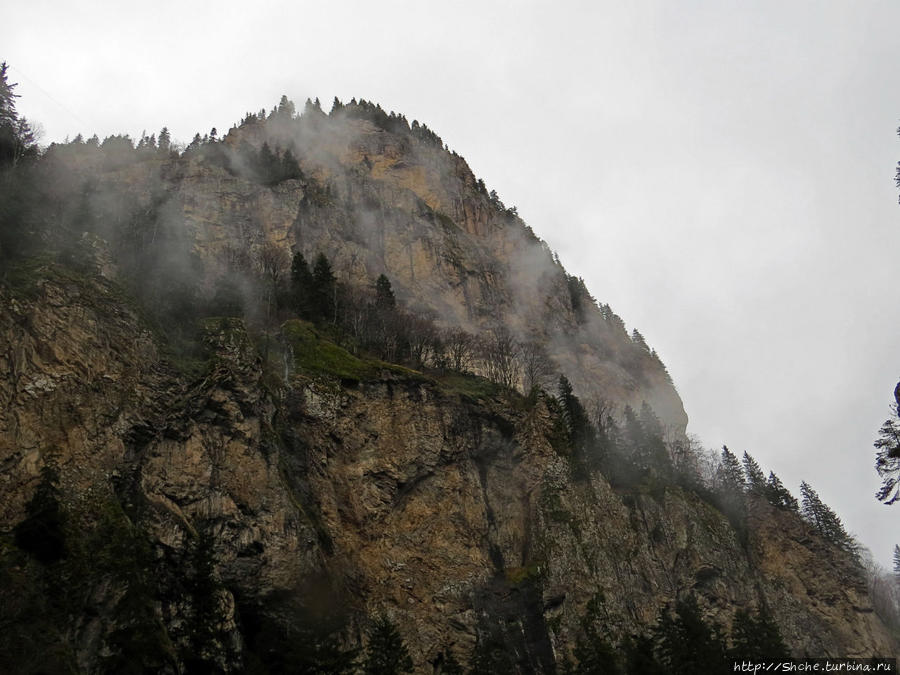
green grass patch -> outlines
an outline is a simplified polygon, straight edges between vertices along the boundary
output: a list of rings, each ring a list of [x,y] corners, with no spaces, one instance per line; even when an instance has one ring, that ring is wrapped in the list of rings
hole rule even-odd
[[[0,282],[10,290],[14,296],[33,301],[41,296],[40,282],[47,281],[74,290],[77,294],[77,299],[83,304],[95,310],[101,316],[112,314],[111,303],[118,303],[133,311],[137,311],[135,300],[126,293],[121,287],[98,274],[89,268],[77,268],[59,263],[49,256],[38,256],[20,260],[12,264],[0,278]]]
[[[459,373],[447,373],[436,377],[435,380],[440,388],[446,393],[456,395],[475,403],[481,402],[487,399],[495,398],[507,391],[504,387],[485,378],[476,375]]]
[[[313,376],[321,376],[355,382],[378,379],[385,370],[411,379],[424,380],[424,376],[420,372],[374,359],[356,356],[327,338],[310,323],[299,319],[292,319],[282,324],[282,335],[293,352],[294,367],[298,371]]]
[[[372,363],[360,359],[332,342],[321,337],[312,325],[301,320],[289,320],[282,325],[282,333],[293,352],[294,365],[297,370],[313,375],[322,375],[358,381],[374,378],[378,372]]]

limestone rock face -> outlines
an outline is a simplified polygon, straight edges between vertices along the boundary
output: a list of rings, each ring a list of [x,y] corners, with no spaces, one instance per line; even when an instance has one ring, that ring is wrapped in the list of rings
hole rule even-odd
[[[0,672],[268,672],[258,662],[284,649],[322,649],[320,629],[343,650],[363,648],[373,617],[388,617],[401,632],[418,673],[437,673],[447,652],[468,665],[476,649],[491,646],[507,659],[495,672],[554,673],[572,656],[589,607],[601,607],[604,634],[615,646],[648,629],[674,601],[694,595],[704,616],[728,630],[738,609],[767,609],[795,656],[890,656],[900,652],[894,637],[875,615],[860,572],[846,553],[820,539],[799,517],[749,495],[740,525],[726,517],[708,491],[679,487],[677,480],[610,481],[596,465],[585,471],[556,397],[535,391],[527,395],[463,373],[411,370],[342,349],[325,327],[276,316],[253,268],[263,251],[326,253],[339,281],[351,288],[372,287],[380,274],[388,275],[399,304],[439,324],[481,334],[500,328],[544,348],[588,408],[600,403],[618,415],[649,403],[670,439],[683,440],[688,417],[663,365],[608,306],[596,302],[514,212],[476,180],[466,163],[422,126],[312,110],[301,116],[249,121],[205,149],[170,156],[147,150],[135,160],[108,162],[100,149],[78,144],[69,174],[59,147],[41,160],[71,180],[87,171],[76,207],[60,198],[48,218],[74,210],[77,224],[94,212],[94,230],[66,239],[46,229],[48,254],[0,272]],[[245,299],[244,318],[206,317],[195,326],[160,326],[130,294],[174,304],[195,294],[211,308],[225,285]],[[266,180],[250,165],[265,146],[298,157],[301,171],[279,182]],[[161,275],[190,280],[191,288],[155,297],[149,259]]]
[[[233,275],[236,262],[250,265],[265,243],[303,253],[311,261],[319,251],[329,256],[339,281],[370,287],[381,273],[389,277],[399,302],[417,311],[433,315],[442,325],[462,327],[477,334],[501,324],[520,339],[534,341],[547,348],[559,374],[564,372],[584,401],[613,403],[619,414],[626,403],[638,410],[646,401],[673,435],[683,435],[688,420],[681,401],[659,359],[631,340],[620,319],[607,307],[598,307],[578,281],[570,278],[544,242],[511,210],[481,187],[463,158],[436,144],[407,133],[386,131],[368,121],[339,114],[314,113],[289,121],[248,124],[232,130],[221,145],[235,154],[218,162],[198,155],[165,162],[145,162],[105,174],[99,181],[117,195],[128,194],[138,204],[160,208],[203,269],[209,288],[221,277]],[[236,148],[264,143],[294,151],[306,178],[265,185],[248,179]]]
[[[288,369],[287,378],[264,382],[258,353],[239,319],[208,319],[202,329],[210,365],[202,377],[187,378],[167,365],[135,311],[100,277],[68,278],[51,266],[38,270],[27,294],[4,291],[0,297],[3,413],[0,441],[4,485],[0,529],[9,532],[22,520],[39,481],[39,467],[51,460],[59,468],[61,500],[72,514],[90,500],[117,504],[124,528],[147,542],[157,628],[175,655],[192,644],[191,624],[203,597],[192,583],[201,532],[208,535],[215,635],[203,644],[224,671],[244,669],[241,651],[250,610],[319,578],[350,609],[355,627],[345,638],[352,645],[363,630],[359,617],[387,614],[405,637],[417,671],[427,673],[447,648],[465,662],[489,623],[521,672],[553,672],[556,660],[569,653],[588,601],[601,596],[610,634],[620,639],[651,624],[672,599],[694,592],[707,616],[728,627],[736,609],[768,606],[796,655],[868,656],[896,654],[896,644],[874,614],[864,585],[845,554],[817,538],[796,516],[752,501],[745,542],[721,513],[695,494],[672,486],[653,491],[617,491],[599,474],[575,481],[568,457],[553,446],[554,411],[545,398],[461,392],[438,380],[388,369],[356,382],[311,377]],[[131,625],[123,608],[136,583],[107,562],[78,583],[90,612],[65,626],[65,639],[86,671],[102,666],[107,644]],[[88,510],[81,527],[91,531],[101,517]],[[173,655],[168,672],[191,669]]]

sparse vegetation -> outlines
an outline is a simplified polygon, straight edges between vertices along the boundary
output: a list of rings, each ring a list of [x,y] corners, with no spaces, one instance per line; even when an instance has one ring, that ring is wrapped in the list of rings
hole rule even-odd
[[[331,176],[313,161],[294,132],[310,133],[326,124],[346,124],[398,134],[398,146],[432,158],[444,144],[428,127],[365,101],[334,102],[329,119],[318,100],[307,100],[302,116],[285,96],[271,112],[247,113],[238,131],[198,133],[187,149],[175,144],[165,126],[157,134],[72,140],[38,153],[26,122],[16,117],[5,65],[0,73],[0,209],[0,279],[3,294],[24,311],[13,319],[25,327],[27,306],[52,301],[91,324],[126,326],[153,337],[166,363],[150,363],[169,388],[149,412],[115,408],[98,426],[117,430],[99,441],[103,465],[72,468],[68,486],[50,460],[55,451],[27,438],[7,461],[21,464],[30,493],[19,500],[19,522],[0,537],[0,670],[12,672],[80,672],[86,634],[93,642],[92,672],[410,673],[413,661],[396,623],[366,615],[365,603],[383,599],[342,567],[344,590],[316,578],[317,590],[294,581],[314,567],[353,559],[338,528],[348,522],[363,540],[381,505],[410,510],[410,518],[444,518],[412,502],[417,486],[444,469],[455,472],[463,515],[451,514],[452,526],[474,534],[473,568],[486,556],[496,597],[486,600],[473,591],[477,642],[469,658],[472,673],[504,673],[535,665],[552,672],[557,646],[575,661],[568,673],[702,672],[726,654],[779,657],[787,652],[769,613],[738,613],[728,640],[673,575],[665,588],[672,603],[644,634],[624,637],[599,593],[588,602],[581,622],[568,609],[553,618],[554,638],[570,642],[550,645],[543,584],[555,573],[535,522],[586,549],[594,543],[582,509],[599,495],[637,520],[643,507],[706,501],[692,526],[726,532],[716,541],[731,541],[722,513],[746,545],[754,512],[767,511],[788,522],[803,517],[817,547],[856,554],[856,544],[817,494],[804,482],[802,507],[772,471],[768,475],[750,454],[710,453],[691,440],[667,432],[651,408],[582,400],[549,353],[559,350],[546,335],[500,314],[507,300],[471,308],[471,331],[446,325],[467,319],[420,309],[388,265],[398,253],[370,232],[353,240],[354,250],[331,252],[329,237],[311,239],[334,257],[299,235],[309,218],[344,226],[355,200],[383,217],[393,208],[386,196],[366,190],[375,166],[365,153],[348,176]],[[323,431],[302,418],[314,409],[303,396],[320,390],[355,402],[375,383],[394,396],[398,386],[443,408],[427,447],[411,443],[412,466],[355,467],[373,493],[353,504],[357,483],[331,479],[331,466],[354,461],[338,427]],[[604,335],[604,358],[639,385],[644,374],[666,372],[657,354],[606,305],[597,303],[580,278],[564,274],[557,258],[553,268],[563,332]],[[239,224],[240,240],[212,243],[214,262],[197,257],[197,195],[183,189],[185,175],[212,182],[231,200],[242,194],[263,204],[290,195],[285,240],[249,217]],[[455,291],[484,281],[498,269],[463,270],[464,223],[400,191],[397,199],[415,201],[416,227],[430,224],[449,238],[441,262],[471,275]],[[152,464],[174,446],[187,460],[216,455],[203,478],[177,496],[155,485],[152,504],[143,492],[156,478]],[[57,438],[78,448],[80,464],[102,431],[80,427],[84,394],[74,386],[34,414],[59,414]],[[225,494],[230,472],[242,471],[217,459],[235,446],[260,462],[254,469],[285,489],[275,496]],[[514,224],[519,215],[466,169],[462,178],[476,207],[493,223]],[[886,483],[878,497],[890,504],[897,498],[896,431],[888,420],[878,441],[877,467]],[[897,585],[875,574],[871,587],[879,616],[897,628]],[[499,467],[510,472],[501,481],[520,502],[496,504],[484,477]],[[461,672],[459,642],[428,653],[443,673]],[[271,560],[290,559],[265,593],[247,593],[246,578],[264,578]],[[249,533],[258,514],[277,528],[278,552]],[[565,572],[584,566],[595,576],[602,565],[576,549]],[[419,562],[399,562],[373,547],[370,556],[392,572]],[[226,418],[239,421],[205,438],[196,428]],[[535,436],[540,461],[530,466],[528,437]],[[654,547],[671,535],[659,525],[651,534]],[[456,602],[472,585],[447,585]],[[458,435],[456,414],[475,420]],[[521,531],[512,523],[514,508],[526,514]],[[377,424],[369,424],[369,439],[386,435]],[[117,387],[98,377],[94,391]]]

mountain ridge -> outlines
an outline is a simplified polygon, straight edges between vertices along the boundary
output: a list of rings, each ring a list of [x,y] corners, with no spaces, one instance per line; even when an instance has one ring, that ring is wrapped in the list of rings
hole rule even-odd
[[[264,121],[254,114],[219,140],[197,138],[183,153],[143,137],[136,148],[125,138],[52,147],[37,160],[19,225],[23,242],[4,270],[0,287],[0,463],[5,498],[0,506],[0,598],[11,617],[0,651],[10,670],[279,672],[352,659],[385,620],[400,631],[416,672],[440,672],[451,657],[479,672],[553,673],[574,662],[585,673],[604,646],[630,656],[645,638],[658,658],[666,659],[664,626],[691,605],[738,650],[742,612],[774,622],[792,656],[887,656],[898,652],[896,637],[877,615],[850,542],[825,539],[781,493],[771,496],[746,467],[711,466],[684,438],[687,417],[665,368],[645,342],[562,268],[548,248],[429,130],[370,104],[347,104],[328,117],[311,101],[299,119],[285,98]],[[510,369],[512,350],[531,344],[546,350],[549,362],[531,373]],[[454,366],[447,352],[458,332],[484,340]]]

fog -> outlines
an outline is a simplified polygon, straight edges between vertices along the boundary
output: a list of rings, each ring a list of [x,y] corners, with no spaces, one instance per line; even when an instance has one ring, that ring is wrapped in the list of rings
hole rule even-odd
[[[166,125],[182,143],[214,126],[224,131],[249,111],[272,107],[284,93],[294,100],[362,97],[429,124],[559,255],[568,272],[583,277],[591,293],[640,330],[670,370],[691,419],[689,429],[711,447],[726,443],[738,453],[747,450],[795,491],[805,478],[885,565],[900,536],[899,511],[877,504],[873,442],[900,372],[897,342],[900,314],[892,281],[900,239],[894,171],[900,151],[895,131],[900,113],[896,30],[900,7],[888,1],[825,5],[811,2],[581,3],[457,3],[438,7],[410,2],[297,4],[163,3],[112,10],[104,3],[32,2],[5,8],[0,40],[20,95],[19,112],[44,126],[43,144],[82,134],[151,133]]]

